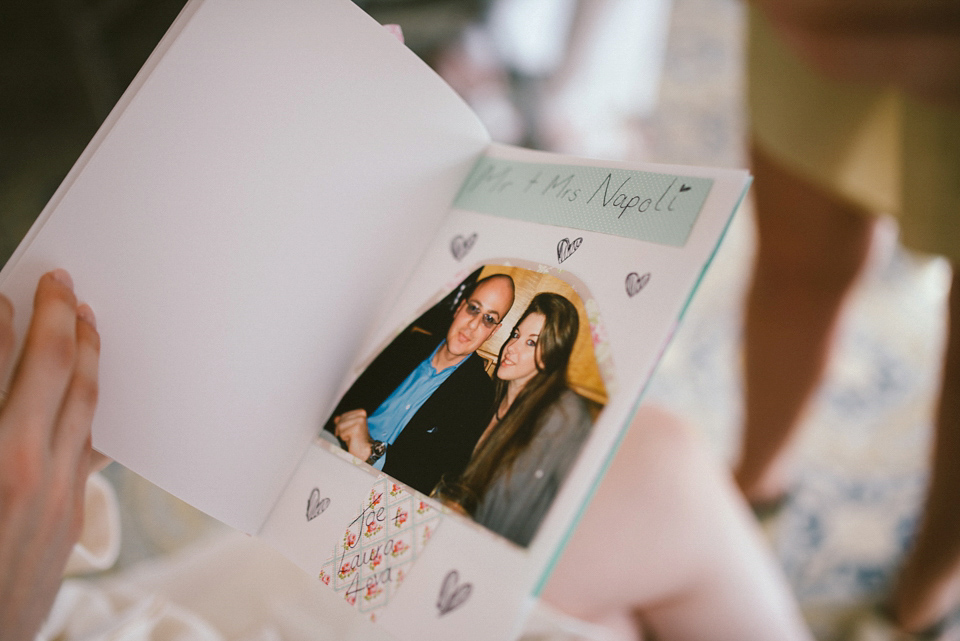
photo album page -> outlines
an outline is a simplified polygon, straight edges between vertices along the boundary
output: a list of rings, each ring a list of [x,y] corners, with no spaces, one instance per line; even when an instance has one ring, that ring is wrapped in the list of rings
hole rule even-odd
[[[627,428],[657,362],[750,182],[744,171],[599,162],[494,145],[475,165],[423,257],[363,349],[311,445],[262,530],[260,536],[343,597],[347,604],[405,639],[512,638]]]

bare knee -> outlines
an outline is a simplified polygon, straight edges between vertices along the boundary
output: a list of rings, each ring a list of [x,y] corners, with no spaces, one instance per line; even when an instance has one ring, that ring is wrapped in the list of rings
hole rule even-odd
[[[687,583],[695,527],[690,527],[688,500],[681,496],[700,483],[686,483],[701,466],[696,461],[699,448],[694,434],[674,414],[654,406],[644,405],[638,411],[614,459],[548,584],[544,596],[564,610],[577,616],[593,618],[658,600],[677,593]],[[597,554],[597,541],[604,541],[604,550],[620,550],[615,554]]]
[[[654,404],[644,404],[638,409],[614,463],[615,468],[621,466],[628,468],[630,474],[652,474],[652,468],[681,470],[694,463],[702,456],[702,443],[691,427],[673,412]],[[639,461],[648,462],[645,466],[637,465]]]

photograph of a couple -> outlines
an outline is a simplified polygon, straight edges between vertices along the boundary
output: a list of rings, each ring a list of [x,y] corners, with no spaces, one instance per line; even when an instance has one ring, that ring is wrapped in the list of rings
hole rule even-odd
[[[478,269],[410,324],[369,364],[346,393],[323,428],[342,448],[402,483],[432,497],[514,543],[526,547],[532,540],[608,398],[598,367],[585,308],[573,287],[555,276],[518,267],[487,265]]]

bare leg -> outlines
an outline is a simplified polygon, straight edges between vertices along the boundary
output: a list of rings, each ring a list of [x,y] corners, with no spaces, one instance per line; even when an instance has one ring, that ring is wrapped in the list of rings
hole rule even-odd
[[[960,603],[960,496],[960,276],[955,266],[949,301],[948,335],[937,418],[931,475],[924,514],[913,547],[902,570],[894,596],[893,609],[900,624],[908,631],[921,630],[935,623]]]
[[[680,639],[758,641],[811,641],[788,588],[742,500],[731,481],[699,446],[694,436],[671,413],[645,405],[640,411],[544,592],[545,599],[571,615],[595,621],[642,619],[663,640]]]
[[[752,285],[748,296],[746,314],[746,414],[742,454],[734,477],[750,503],[760,504],[777,499],[786,487],[786,453],[810,400],[823,375],[840,312],[867,259],[875,220],[857,207],[841,201],[801,179],[754,148],[752,155],[756,179],[754,193],[758,234],[758,245]]]

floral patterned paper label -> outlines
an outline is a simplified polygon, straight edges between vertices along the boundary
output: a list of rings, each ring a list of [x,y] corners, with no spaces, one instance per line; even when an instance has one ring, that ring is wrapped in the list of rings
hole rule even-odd
[[[375,620],[378,611],[387,605],[393,593],[399,588],[408,572],[422,552],[442,520],[441,512],[427,504],[423,498],[408,491],[384,477],[376,482],[357,516],[348,526],[341,541],[336,544],[332,555],[324,564],[319,574],[320,580],[343,596],[348,603]]]

